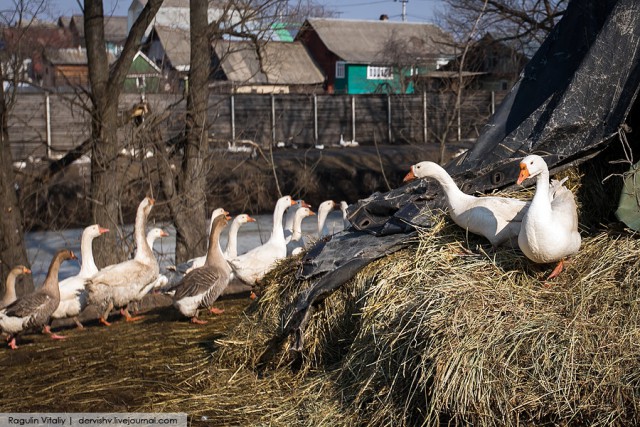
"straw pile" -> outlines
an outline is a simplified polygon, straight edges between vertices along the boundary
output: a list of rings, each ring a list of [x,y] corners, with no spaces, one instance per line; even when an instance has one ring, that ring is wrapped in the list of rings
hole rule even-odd
[[[435,228],[422,231],[414,246],[373,263],[321,304],[305,331],[305,347],[300,358],[296,358],[287,341],[270,365],[273,373],[293,366],[300,384],[323,383],[323,392],[356,416],[358,425],[437,425],[441,423],[484,425],[626,425],[638,423],[640,371],[640,243],[631,233],[603,230],[583,239],[583,247],[565,271],[547,287],[544,281],[553,266],[537,266],[527,260],[519,251],[506,249],[491,250],[482,240],[466,233],[440,214],[433,213],[441,219]],[[297,267],[292,261],[273,273],[253,314],[235,331],[256,337],[230,358],[255,364],[270,337],[280,334],[297,296],[309,283],[298,284],[291,278]],[[310,387],[300,398],[315,398],[320,388]]]

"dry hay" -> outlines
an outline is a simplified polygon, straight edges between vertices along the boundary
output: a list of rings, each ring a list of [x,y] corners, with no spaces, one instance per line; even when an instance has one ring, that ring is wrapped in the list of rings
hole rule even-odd
[[[543,286],[552,266],[537,266],[527,260],[519,251],[502,248],[494,251],[438,214],[440,221],[432,230],[422,230],[414,246],[373,263],[321,304],[307,327],[301,365],[289,350],[289,341],[270,366],[273,372],[281,372],[288,364],[296,369],[300,384],[322,383],[327,397],[340,402],[347,413],[356,414],[359,425],[437,425],[441,423],[484,425],[626,425],[638,423],[640,371],[640,287],[640,243],[632,234],[603,231],[584,238],[582,249],[551,287]],[[296,283],[292,277],[298,265],[292,260],[273,272],[254,313],[235,331],[255,338],[229,357],[255,365],[269,338],[280,333],[296,298],[310,283]],[[315,398],[319,388],[309,387],[303,398]]]

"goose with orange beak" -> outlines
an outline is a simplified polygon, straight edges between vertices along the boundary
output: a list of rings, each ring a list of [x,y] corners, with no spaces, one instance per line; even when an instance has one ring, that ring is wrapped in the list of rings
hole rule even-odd
[[[581,245],[581,237],[578,231],[578,219],[576,202],[573,193],[560,183],[556,185],[549,185],[549,171],[546,163],[543,158],[537,155],[531,155],[524,158],[520,164],[520,172],[517,182],[520,186],[527,178],[536,178],[536,191],[528,210],[524,216],[518,238],[518,246],[528,259],[536,263],[558,263],[547,280],[557,277],[563,269],[566,258],[577,253]]]
[[[456,224],[474,234],[482,236],[488,239],[494,247],[505,245],[513,247],[517,246],[517,239],[520,231],[521,221],[526,211],[528,203],[517,199],[494,196],[478,197],[462,192],[445,169],[433,162],[423,161],[412,166],[409,173],[404,178],[405,182],[418,178],[430,178],[438,182],[443,189],[450,217]]]

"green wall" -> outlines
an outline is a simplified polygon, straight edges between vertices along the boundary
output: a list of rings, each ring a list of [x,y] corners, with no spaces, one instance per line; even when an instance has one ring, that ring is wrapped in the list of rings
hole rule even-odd
[[[345,78],[341,79],[335,78],[335,93],[364,94],[377,93],[389,93],[400,94],[402,89],[398,72],[394,70],[393,79],[367,79],[367,64],[347,64],[345,66]],[[409,84],[405,93],[414,93],[413,85]]]

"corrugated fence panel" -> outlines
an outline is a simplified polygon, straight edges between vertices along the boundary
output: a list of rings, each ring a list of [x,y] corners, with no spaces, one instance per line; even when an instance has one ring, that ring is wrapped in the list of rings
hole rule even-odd
[[[46,156],[46,138],[45,97],[41,94],[33,94],[23,95],[19,94],[9,116],[8,125],[9,138],[11,146],[12,156],[14,160],[23,160],[29,157],[41,157]]]

